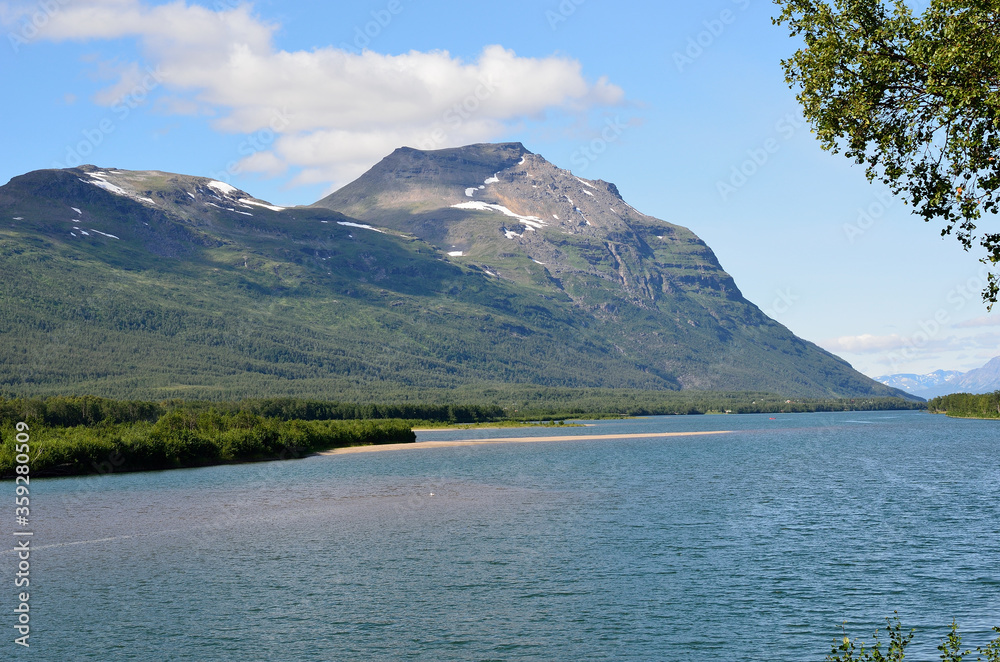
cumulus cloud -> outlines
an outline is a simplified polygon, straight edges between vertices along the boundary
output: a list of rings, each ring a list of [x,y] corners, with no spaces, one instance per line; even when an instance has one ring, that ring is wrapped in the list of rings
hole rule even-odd
[[[344,183],[402,144],[429,150],[495,139],[513,124],[552,113],[578,114],[590,108],[617,105],[623,101],[623,91],[605,79],[587,80],[578,61],[564,57],[525,58],[499,45],[486,46],[474,61],[465,61],[442,51],[387,55],[369,51],[357,53],[331,47],[302,51],[284,51],[274,45],[276,26],[256,17],[250,4],[217,11],[180,1],[154,6],[140,0],[61,0],[61,9],[54,13],[41,36],[51,40],[88,40],[135,39],[160,74],[167,97],[157,108],[185,108],[186,114],[215,115],[214,127],[221,131],[246,134],[262,131],[275,132],[264,150],[255,149],[239,163],[239,169],[272,175],[295,170],[297,183]],[[94,99],[105,104],[128,89],[140,68],[126,67],[119,80]]]

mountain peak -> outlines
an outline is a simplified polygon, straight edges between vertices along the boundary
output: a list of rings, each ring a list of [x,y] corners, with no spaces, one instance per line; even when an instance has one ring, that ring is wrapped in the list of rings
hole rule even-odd
[[[521,142],[506,142],[504,143],[477,143],[459,147],[434,150],[423,150],[406,146],[395,149],[392,154],[406,154],[419,153],[430,159],[441,158],[448,158],[458,155],[466,155],[471,158],[484,159],[496,154],[513,153],[519,156],[529,152]]]
[[[11,182],[12,186],[30,194],[58,192],[81,201],[90,199],[97,188],[118,198],[126,198],[155,210],[172,212],[183,218],[190,218],[198,215],[207,207],[219,210],[248,215],[265,210],[276,212],[285,209],[261,200],[229,184],[204,177],[191,176],[155,170],[137,171],[101,167],[91,164],[74,168],[38,171],[14,178]]]
[[[156,171],[132,171],[94,166],[28,173],[0,188],[0,218],[7,217],[3,245],[10,302],[24,302],[13,314],[17,330],[0,349],[0,385],[25,391],[68,388],[163,395],[196,385],[200,393],[282,393],[348,395],[360,388],[380,393],[492,383],[577,387],[756,390],[819,396],[899,393],[858,375],[843,361],[798,338],[746,301],[705,244],[688,229],[642,214],[628,206],[612,183],[579,178],[513,142],[430,151],[397,149],[359,179],[316,206],[281,210],[221,181]],[[40,361],[41,337],[66,320],[63,341]],[[149,379],[136,380],[132,366],[141,365]]]
[[[472,261],[491,274],[525,285],[550,281],[581,306],[618,306],[592,297],[593,291],[582,282],[607,281],[618,284],[627,300],[644,308],[681,291],[706,293],[743,302],[741,293],[707,246],[688,229],[643,214],[624,201],[616,185],[600,180],[587,180],[554,165],[518,143],[500,143],[429,151],[398,149],[358,179],[314,205],[416,236],[433,244],[451,258]],[[767,319],[754,308],[757,318]]]

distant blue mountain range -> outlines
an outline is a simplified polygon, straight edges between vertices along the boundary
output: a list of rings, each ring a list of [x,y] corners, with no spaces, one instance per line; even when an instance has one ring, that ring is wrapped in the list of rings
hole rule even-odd
[[[876,381],[924,398],[930,398],[960,392],[979,394],[1000,390],[1000,356],[992,359],[983,367],[967,372],[938,370],[924,375],[910,374],[898,374],[875,377]]]

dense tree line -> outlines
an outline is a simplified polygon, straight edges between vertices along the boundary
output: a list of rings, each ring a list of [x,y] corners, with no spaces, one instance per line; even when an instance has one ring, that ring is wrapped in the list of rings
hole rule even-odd
[[[449,404],[430,404],[408,403],[392,404],[350,403],[291,398],[275,398],[229,402],[198,401],[177,399],[160,402],[136,401],[121,401],[93,396],[54,396],[47,398],[0,398],[0,425],[13,425],[20,421],[54,427],[92,426],[104,422],[113,424],[146,422],[155,423],[166,413],[177,411],[199,413],[213,411],[219,414],[248,414],[285,421],[298,420],[310,421],[341,420],[402,419],[440,423],[475,423],[496,421],[507,417],[499,405],[459,403]]]
[[[777,413],[793,413],[851,411],[914,410],[925,408],[925,403],[899,398],[880,397],[847,399],[798,398],[792,399],[768,393],[683,391],[677,392],[601,389],[535,389],[531,391],[509,392],[508,396],[493,396],[504,403],[508,417],[515,419],[551,419],[576,417],[678,415]]]
[[[156,422],[167,410],[163,404],[141,401],[120,401],[92,396],[81,396],[73,397],[55,396],[47,398],[19,399],[0,399],[0,426],[12,426],[20,421],[54,427],[92,426],[104,422],[112,424],[147,422]]]
[[[211,411],[222,415],[247,414],[284,421],[372,420],[403,419],[418,423],[480,423],[500,421],[551,420],[578,417],[771,413],[922,409],[923,403],[895,398],[819,399],[789,399],[773,394],[748,392],[656,391],[605,389],[567,389],[512,385],[477,388],[444,389],[403,394],[387,388],[385,402],[342,402],[290,397],[229,401],[171,399],[158,402],[116,400],[93,396],[56,396],[45,398],[0,398],[0,426],[10,426],[20,421],[52,427],[94,426],[99,424],[154,423],[169,412],[183,411],[197,415]],[[403,400],[421,396],[432,403]]]
[[[988,418],[1000,418],[1000,391],[980,395],[964,393],[953,394],[934,398],[928,402],[928,410],[934,413],[942,413],[955,417]]]
[[[283,420],[355,420],[378,419],[402,419],[443,423],[476,423],[497,421],[505,418],[505,412],[500,406],[487,404],[426,404],[412,403],[390,404],[363,404],[289,398],[272,398],[226,403],[195,402],[179,401],[172,403],[176,408],[188,410],[201,410],[209,408],[222,412],[237,413],[246,413]]]

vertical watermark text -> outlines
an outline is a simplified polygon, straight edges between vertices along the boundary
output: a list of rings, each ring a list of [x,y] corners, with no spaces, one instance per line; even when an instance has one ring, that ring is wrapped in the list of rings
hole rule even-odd
[[[15,502],[14,521],[16,526],[13,534],[16,540],[14,550],[17,555],[17,570],[15,574],[14,587],[20,591],[17,596],[18,605],[13,611],[15,618],[14,629],[17,635],[14,639],[14,643],[29,648],[30,626],[30,593],[26,590],[30,585],[30,560],[32,531],[30,527],[30,443],[29,426],[24,422],[17,422],[16,427],[14,457],[15,484],[14,493]]]

